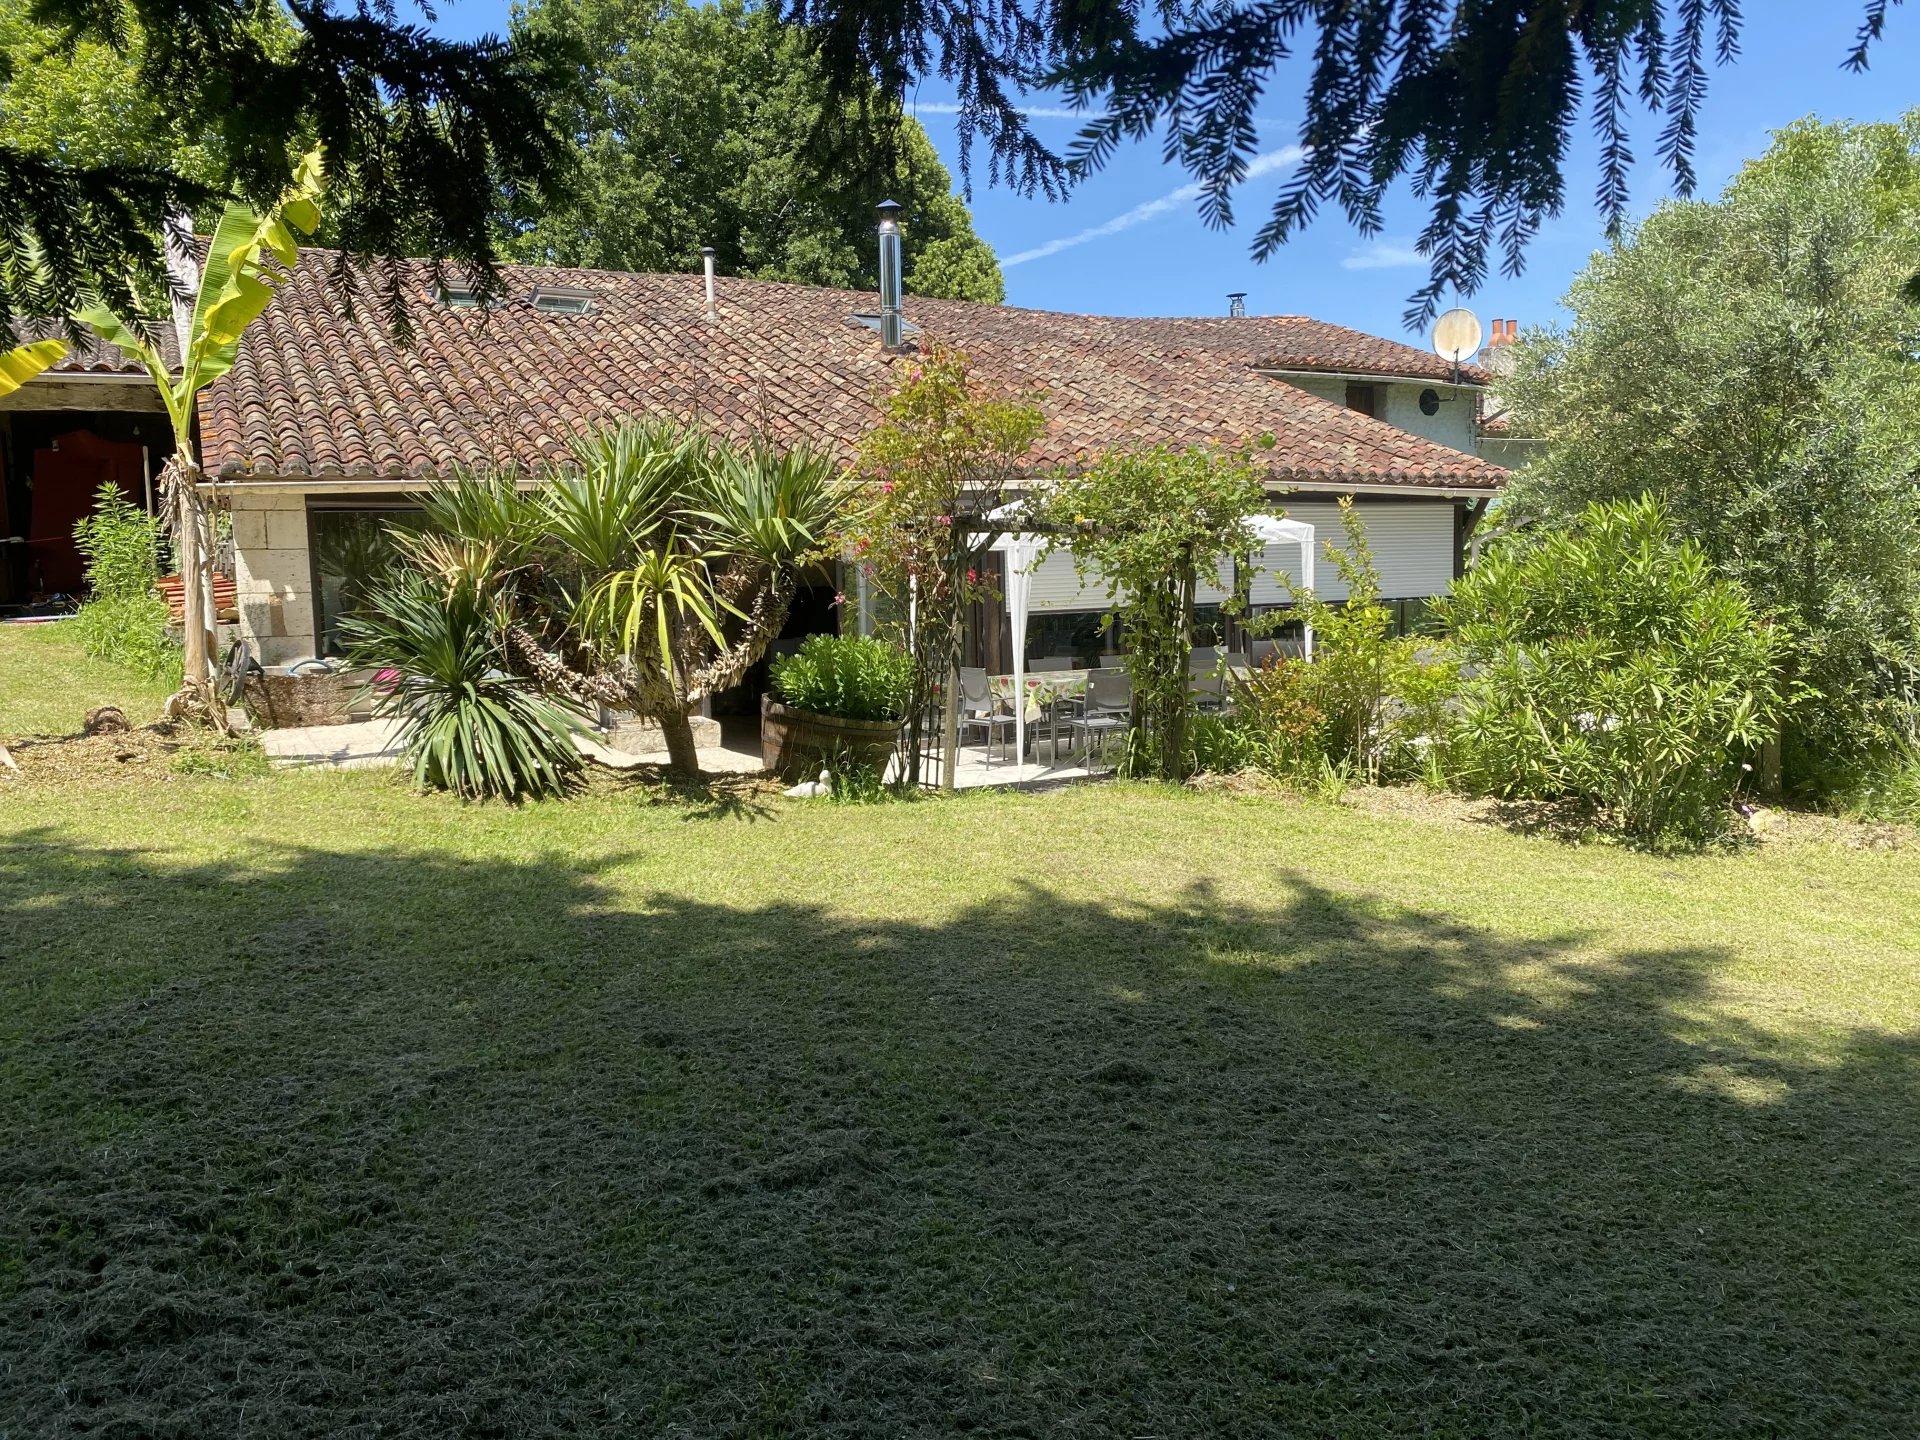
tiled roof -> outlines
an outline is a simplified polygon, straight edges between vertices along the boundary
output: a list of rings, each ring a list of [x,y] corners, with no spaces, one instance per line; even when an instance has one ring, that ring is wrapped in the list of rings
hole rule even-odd
[[[43,320],[18,321],[14,326],[18,343],[57,338],[68,342],[69,353],[44,373],[51,375],[84,374],[148,378],[146,369],[139,361],[118,348],[90,336],[83,336],[83,343],[75,348],[71,336],[57,324]],[[170,323],[149,326],[149,338],[159,349],[170,369],[178,370],[179,352],[176,333]]]
[[[1454,366],[1433,351],[1301,316],[1277,316],[1234,320],[1183,322],[1256,327],[1262,335],[1259,368],[1375,375],[1385,378],[1407,378],[1440,384],[1491,385],[1496,377],[1476,363]]]
[[[417,271],[416,344],[404,350],[387,335],[372,303],[352,322],[341,318],[323,275],[333,256],[311,250],[265,315],[248,333],[238,365],[202,397],[201,418],[206,465],[222,478],[424,480],[458,465],[513,462],[531,466],[564,457],[570,434],[632,415],[689,419],[728,435],[818,445],[845,457],[877,420],[876,404],[913,356],[885,354],[874,330],[852,318],[878,309],[874,294],[733,279],[719,281],[719,323],[705,321],[702,278],[508,266],[510,300],[486,312],[430,302],[425,267]],[[1480,459],[1414,436],[1253,372],[1274,329],[1293,331],[1299,322],[1111,319],[913,298],[906,307],[921,345],[935,340],[965,351],[987,383],[1034,394],[1049,423],[1034,455],[1037,465],[1068,464],[1116,446],[1239,440],[1271,433],[1279,443],[1261,454],[1276,482],[1495,489],[1506,473]],[[537,285],[576,287],[595,294],[591,314],[539,312],[527,299]]]

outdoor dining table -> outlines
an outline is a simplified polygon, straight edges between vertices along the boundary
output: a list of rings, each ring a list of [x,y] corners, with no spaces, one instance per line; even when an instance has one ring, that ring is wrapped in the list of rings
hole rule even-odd
[[[1025,688],[1024,717],[1029,725],[1045,720],[1051,726],[1050,735],[1054,754],[1058,752],[1058,726],[1066,702],[1085,694],[1089,671],[1028,671],[1024,676]],[[989,677],[992,694],[1011,708],[1015,697],[1015,676],[1008,674]],[[1032,739],[1037,747],[1037,733]]]

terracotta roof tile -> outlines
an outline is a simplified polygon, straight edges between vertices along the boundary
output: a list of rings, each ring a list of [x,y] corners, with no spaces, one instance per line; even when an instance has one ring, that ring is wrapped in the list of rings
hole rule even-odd
[[[115,346],[83,334],[81,346],[74,347],[71,338],[59,324],[45,320],[23,320],[15,322],[16,344],[52,338],[64,339],[69,345],[69,353],[44,373],[51,375],[69,374],[124,375],[147,378],[147,372],[140,361]],[[177,371],[179,367],[178,337],[170,323],[148,325],[148,338],[159,350],[170,370]]]
[[[312,251],[244,343],[239,363],[202,398],[203,448],[209,468],[225,478],[379,478],[416,482],[480,460],[534,465],[563,455],[569,433],[635,415],[674,416],[740,438],[764,433],[780,444],[811,443],[846,457],[877,418],[876,403],[914,356],[884,354],[877,333],[850,317],[878,310],[874,294],[734,279],[719,281],[719,323],[707,324],[701,278],[510,266],[504,273],[511,299],[486,312],[430,303],[426,268],[418,270],[415,348],[402,350],[372,316],[342,319],[325,278],[331,254]],[[1035,457],[1040,466],[1077,460],[1118,445],[1242,440],[1271,432],[1278,444],[1261,454],[1274,481],[1304,485],[1362,484],[1493,490],[1505,479],[1503,469],[1256,374],[1257,368],[1318,368],[1441,379],[1442,362],[1404,345],[1293,317],[1147,320],[1086,316],[911,298],[907,310],[920,336],[964,350],[986,382],[1033,393],[1049,420]],[[596,309],[581,316],[537,311],[526,298],[539,283],[591,290]]]

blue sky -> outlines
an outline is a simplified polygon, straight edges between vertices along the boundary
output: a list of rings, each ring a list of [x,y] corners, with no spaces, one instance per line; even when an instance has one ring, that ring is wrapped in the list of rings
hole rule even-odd
[[[1010,303],[1041,308],[1134,315],[1224,314],[1226,292],[1245,289],[1253,313],[1303,313],[1385,335],[1406,337],[1400,316],[1425,269],[1412,244],[1422,221],[1418,203],[1397,195],[1384,236],[1364,241],[1330,212],[1274,258],[1258,264],[1249,255],[1251,238],[1285,176],[1298,123],[1298,81],[1272,88],[1258,175],[1239,190],[1233,230],[1213,231],[1200,221],[1185,172],[1163,163],[1152,143],[1119,152],[1108,168],[1056,204],[977,184],[972,200],[976,227],[1003,260]],[[1716,192],[1746,158],[1762,151],[1770,131],[1811,113],[1823,118],[1890,119],[1920,102],[1920,8],[1895,8],[1870,72],[1857,76],[1841,69],[1861,13],[1861,0],[1748,0],[1740,61],[1715,73],[1701,128],[1697,165],[1702,196]],[[1570,161],[1567,208],[1530,247],[1526,272],[1515,281],[1496,274],[1479,294],[1465,301],[1485,319],[1513,316],[1525,324],[1554,322],[1568,282],[1603,237],[1592,203],[1596,147],[1583,132]],[[506,28],[506,0],[448,0],[438,28],[459,35]],[[947,94],[931,83],[913,97],[934,143],[957,174],[957,138]],[[1045,95],[1034,97],[1036,129],[1064,149],[1078,125]],[[1634,213],[1645,213],[1671,192],[1658,167],[1643,164],[1635,173]],[[1656,123],[1639,125],[1637,152],[1651,156]]]

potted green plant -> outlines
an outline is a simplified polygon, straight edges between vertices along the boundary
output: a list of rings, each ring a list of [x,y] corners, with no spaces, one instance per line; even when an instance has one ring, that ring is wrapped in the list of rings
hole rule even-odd
[[[901,648],[873,637],[818,635],[807,638],[796,653],[773,661],[770,671],[774,692],[762,697],[762,757],[767,768],[789,778],[815,773],[824,763],[850,761],[882,772],[897,746],[899,733],[912,700],[914,670],[912,658]]]

